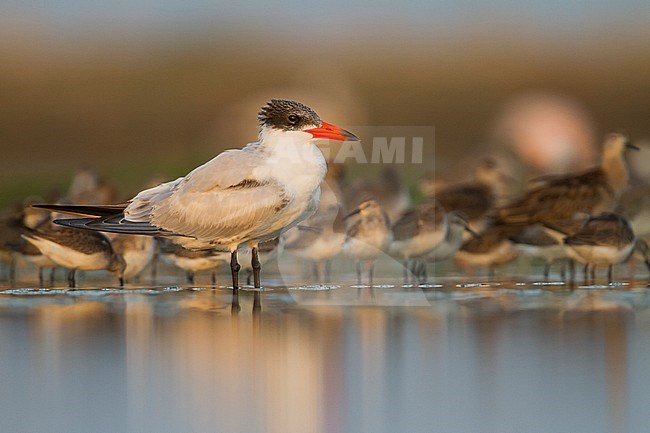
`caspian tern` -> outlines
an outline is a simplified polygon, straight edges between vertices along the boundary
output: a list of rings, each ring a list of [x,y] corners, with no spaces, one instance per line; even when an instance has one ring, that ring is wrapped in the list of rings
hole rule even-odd
[[[261,287],[259,276],[260,268],[257,247],[259,242],[276,237],[312,214],[318,206],[320,191],[319,186],[327,170],[325,159],[315,143],[315,139],[345,140],[356,141],[357,137],[348,131],[322,121],[316,112],[305,105],[294,101],[273,99],[259,111],[259,140],[240,149],[227,150],[183,177],[140,192],[125,205],[101,206],[88,206],[42,205],[47,209],[91,217],[56,221],[61,225],[100,231],[168,237],[188,249],[215,249],[232,253],[230,262],[234,289],[239,288],[237,248],[246,244],[252,248],[252,266],[254,273],[254,287]]]

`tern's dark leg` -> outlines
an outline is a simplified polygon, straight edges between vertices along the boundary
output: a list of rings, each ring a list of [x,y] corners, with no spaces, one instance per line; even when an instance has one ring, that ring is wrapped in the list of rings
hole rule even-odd
[[[369,284],[372,288],[373,282],[374,267],[375,263],[374,260],[370,262],[369,271]]]
[[[584,266],[583,272],[584,276],[584,283],[587,284],[590,282],[588,281],[589,275],[589,265],[587,262]]]
[[[38,270],[39,286],[42,287],[44,286],[43,269],[42,267],[39,267]]]
[[[194,272],[190,270],[189,270],[187,271],[186,272],[186,280],[188,284],[194,284]]]
[[[215,286],[217,282],[217,280],[216,271],[212,271],[211,276],[211,282],[213,286]]]
[[[232,276],[233,290],[238,290],[239,288],[239,281],[238,274],[241,267],[240,266],[237,259],[237,250],[236,250],[232,252],[231,253],[231,259],[230,263],[231,271]]]
[[[608,282],[610,285],[613,281],[613,265],[610,264],[608,267]]]
[[[570,278],[571,282],[574,282],[576,277],[576,271],[575,262],[573,259],[569,259],[568,264]]]
[[[544,280],[548,281],[549,279],[550,269],[551,265],[550,262],[546,262],[544,268]]]
[[[259,258],[258,248],[252,248],[252,258],[251,265],[253,272],[254,288],[261,288],[261,281],[260,277],[261,265]]]
[[[68,276],[68,284],[69,288],[75,288],[76,286],[75,274],[76,270],[74,269],[69,269]]]
[[[251,265],[253,272],[254,288],[258,289],[261,288],[261,280],[260,278],[261,264],[259,260],[258,248],[252,248],[252,258]],[[261,309],[261,291],[255,290],[254,294],[253,313],[259,312]]]
[[[118,276],[119,286],[122,287],[124,286],[125,279],[124,278],[124,273],[120,273],[119,278]]]

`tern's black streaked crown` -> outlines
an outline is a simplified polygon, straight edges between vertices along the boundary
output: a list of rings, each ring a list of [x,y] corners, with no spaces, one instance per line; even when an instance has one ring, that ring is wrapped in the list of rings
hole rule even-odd
[[[279,130],[286,131],[298,131],[310,128],[322,126],[322,122],[317,113],[307,106],[298,102],[287,100],[273,99],[262,107],[258,115],[258,120],[261,127],[268,127]]]

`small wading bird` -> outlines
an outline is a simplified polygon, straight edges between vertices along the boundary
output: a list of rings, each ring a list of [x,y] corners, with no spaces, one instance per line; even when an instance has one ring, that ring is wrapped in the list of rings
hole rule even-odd
[[[125,282],[132,282],[138,279],[141,273],[151,262],[154,256],[155,250],[155,243],[154,238],[146,236],[128,235],[123,235],[115,234],[110,237],[112,247],[116,254],[120,255],[123,259],[125,263],[125,267],[123,277]]]
[[[580,262],[585,264],[584,271],[585,281],[588,281],[588,272],[591,268],[591,281],[595,280],[596,266],[608,266],[608,282],[612,283],[612,271],[613,265],[621,263],[629,258],[637,246],[636,237],[629,222],[623,216],[610,212],[604,212],[598,215],[588,219],[584,225],[579,231],[564,239],[564,243],[570,247],[570,256]]]
[[[358,284],[361,285],[361,268],[363,262],[367,262],[369,266],[369,283],[371,287],[373,280],[374,262],[379,256],[386,251],[393,238],[389,217],[379,204],[374,200],[368,200],[361,203],[358,207],[345,217],[346,223],[346,240],[343,248],[348,254],[356,259],[357,276]]]
[[[613,210],[622,193],[628,184],[629,176],[628,168],[624,157],[627,149],[639,149],[631,144],[627,135],[623,133],[609,133],[606,138],[603,149],[601,165],[591,170],[576,175],[556,176],[545,176],[534,181],[533,186],[522,196],[497,211],[498,222],[513,225],[526,225],[535,223],[552,224],[572,217],[575,212],[584,212],[597,213],[609,210]]]
[[[508,197],[509,185],[514,182],[492,158],[484,158],[479,163],[474,172],[473,181],[450,185],[434,192],[430,197],[437,200],[446,211],[460,211],[469,219],[471,229],[475,231],[481,231],[486,228],[490,214]],[[468,231],[465,240],[469,239],[471,235]]]
[[[650,274],[650,247],[647,241],[643,239],[637,237],[635,246],[633,254],[642,260],[646,266],[646,267]]]
[[[43,272],[44,268],[50,268],[50,285],[53,285],[54,279],[54,275],[57,264],[44,254],[35,246],[20,236],[27,231],[33,230],[40,231],[51,228],[51,213],[41,210],[32,208],[31,204],[35,203],[36,198],[30,197],[23,202],[23,208],[20,214],[20,219],[14,227],[14,241],[9,243],[10,248],[13,250],[14,256],[20,262],[30,263],[38,268],[38,274],[40,287],[44,285]]]
[[[374,199],[384,209],[391,221],[396,221],[408,207],[410,199],[408,189],[400,177],[398,172],[394,166],[385,165],[380,173],[378,178],[374,179],[367,179],[365,178],[357,179],[345,190],[347,208],[352,209],[356,207],[366,200]]]
[[[462,245],[465,233],[469,233],[473,238],[477,238],[479,235],[471,229],[470,224],[467,218],[462,212],[454,211],[445,214],[442,222],[444,235],[442,239],[432,250],[416,259],[422,264],[418,268],[418,278],[425,283],[427,279],[426,268],[426,263],[435,263],[448,260],[454,257]]]
[[[162,258],[179,268],[185,271],[187,283],[194,284],[196,272],[204,271],[208,270],[211,271],[212,285],[216,285],[217,280],[216,273],[217,269],[223,264],[228,263],[228,258],[223,256],[228,253],[211,250],[190,250],[165,239],[160,243],[160,254]]]
[[[315,214],[284,234],[285,245],[284,250],[292,255],[305,261],[312,265],[312,275],[315,281],[319,281],[319,265],[324,263],[324,281],[329,282],[331,275],[331,262],[341,251],[345,238],[345,231],[343,219],[344,214],[340,191],[336,175],[336,165],[328,165],[328,172],[325,180],[321,185],[321,198],[318,210]]]
[[[77,270],[91,271],[96,270],[107,270],[115,274],[119,279],[120,286],[124,285],[123,275],[126,264],[121,256],[115,253],[108,238],[101,233],[89,232],[64,227],[58,229],[39,232],[27,229],[21,236],[39,249],[41,253],[59,265],[69,269],[68,282],[70,288],[76,287],[75,274]]]
[[[411,259],[424,255],[434,249],[444,238],[445,234],[443,220],[445,211],[438,201],[430,199],[407,211],[392,225],[393,239],[389,251],[392,256],[401,258],[404,263],[404,282],[408,282],[408,274],[409,266],[413,265],[411,269],[413,274],[417,274],[416,263],[411,263]]]
[[[495,276],[495,271],[497,266],[504,265],[513,261],[518,257],[519,251],[511,240],[512,237],[516,235],[521,231],[521,227],[502,225],[492,225],[477,236],[465,242],[457,252],[455,258],[461,265],[473,267],[484,267],[488,268],[489,276]]]
[[[249,246],[252,250],[252,265],[255,287],[260,288],[260,265],[257,247],[259,242],[275,238],[313,213],[318,206],[321,184],[327,169],[325,160],[314,139],[359,140],[356,136],[338,127],[322,121],[312,109],[298,102],[274,99],[264,105],[258,115],[259,127],[259,140],[240,149],[227,150],[185,176],[143,191],[124,205],[90,206],[42,205],[46,209],[86,216],[87,218],[56,220],[58,224],[76,228],[109,232],[167,237],[186,248],[195,250],[212,249],[229,252],[233,287],[236,291],[239,286],[237,250],[239,246]]]
[[[522,254],[531,258],[541,259],[544,263],[544,279],[548,280],[552,263],[558,261],[565,260],[569,258],[567,247],[561,239],[557,239],[546,231],[549,230],[538,224],[534,224],[526,227],[518,234],[512,237],[511,239]],[[564,277],[564,263],[561,272],[562,279]]]

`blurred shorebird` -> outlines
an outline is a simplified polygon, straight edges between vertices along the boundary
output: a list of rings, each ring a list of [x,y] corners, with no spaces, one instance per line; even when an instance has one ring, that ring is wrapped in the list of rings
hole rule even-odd
[[[284,248],[287,253],[311,263],[313,268],[313,276],[317,281],[320,273],[318,268],[321,263],[325,263],[325,281],[329,281],[330,277],[332,259],[340,253],[345,239],[345,229],[343,221],[343,211],[342,196],[335,179],[330,176],[331,169],[329,169],[325,180],[321,185],[321,198],[319,207],[315,214],[284,234],[285,243]]]
[[[650,235],[650,184],[638,184],[629,188],[624,192],[616,209],[616,212],[626,217],[632,226],[637,236],[646,236]]]
[[[141,273],[152,261],[155,251],[155,241],[153,237],[136,235],[128,235],[114,234],[109,236],[114,252],[122,257],[125,263],[125,268],[123,272],[123,277],[126,282],[131,281],[138,278]]]
[[[446,211],[460,211],[469,219],[472,230],[481,232],[486,226],[488,217],[494,210],[507,197],[512,179],[504,173],[495,160],[491,158],[484,158],[479,163],[474,172],[473,181],[446,186],[435,191],[431,197],[437,200]]]
[[[650,139],[644,139],[635,143],[640,150],[634,157],[629,159],[630,169],[630,184],[621,197],[615,212],[620,214],[626,217],[632,226],[637,237],[645,238],[650,236],[650,170],[647,169],[650,164]]]
[[[15,284],[16,268],[16,261],[15,244],[21,241],[20,232],[22,226],[23,216],[23,210],[21,204],[16,203],[0,211],[0,263],[4,263],[7,268],[6,280],[11,284]]]
[[[587,282],[589,268],[591,272],[591,280],[595,281],[595,274],[597,266],[608,266],[608,282],[612,283],[612,271],[613,265],[621,263],[627,260],[637,246],[637,239],[629,222],[622,216],[612,212],[604,212],[593,217],[589,218],[581,229],[572,235],[565,238],[564,243],[569,246],[569,254],[578,261],[585,264],[584,273]]]
[[[372,285],[373,280],[374,262],[389,246],[393,236],[391,230],[390,222],[387,214],[375,200],[368,200],[361,203],[358,207],[345,217],[346,227],[346,238],[344,246],[344,251],[351,256],[356,259],[357,276],[358,284],[361,284],[361,273],[362,263],[368,263],[369,267],[369,284]]]
[[[49,282],[51,286],[54,282],[55,270],[58,265],[54,261],[44,254],[33,244],[21,238],[22,242],[18,242],[12,245],[12,248],[17,256],[21,259],[30,264],[38,268],[39,285],[43,286],[45,281],[43,273],[46,268],[50,268],[50,273]]]
[[[631,144],[627,135],[622,133],[611,133],[606,136],[603,151],[601,165],[591,170],[576,175],[554,176],[545,176],[534,181],[530,189],[521,197],[511,202],[497,211],[497,217],[500,223],[515,225],[526,225],[540,222],[545,224],[552,223],[569,218],[576,212],[585,212],[596,213],[613,209],[628,183],[629,176],[628,169],[624,156],[627,149],[639,149]]]
[[[84,231],[63,227],[58,229],[39,232],[32,229],[20,236],[34,245],[46,256],[59,265],[69,269],[68,279],[69,287],[73,288],[76,286],[75,273],[78,270],[90,271],[95,270],[107,270],[113,273],[119,278],[120,286],[123,286],[123,273],[126,265],[122,257],[115,253],[108,238],[101,233],[89,231]]]
[[[44,286],[43,270],[50,267],[50,284],[53,284],[55,270],[58,265],[54,261],[44,254],[35,246],[22,237],[18,237],[11,245],[17,259],[28,263],[38,268],[39,285]],[[51,215],[49,212],[31,207],[31,205],[39,201],[39,199],[34,197],[30,197],[23,202],[23,209],[21,215],[20,224],[17,228],[17,236],[19,236],[27,231],[34,230],[40,231],[52,229],[51,220]]]
[[[227,253],[214,250],[191,250],[183,247],[165,239],[159,243],[160,247],[160,256],[177,267],[185,271],[186,279],[187,283],[194,284],[195,280],[195,273],[202,271],[211,271],[212,284],[216,286],[216,272],[217,268],[224,264],[228,263]]]
[[[473,231],[467,218],[462,212],[453,211],[445,214],[442,221],[444,235],[442,239],[432,250],[417,258],[422,264],[419,271],[419,278],[426,281],[426,264],[439,262],[453,258],[461,247],[463,243],[465,233],[468,233],[475,238],[479,236]]]
[[[87,167],[78,170],[74,175],[67,194],[67,199],[76,204],[94,204],[99,205],[113,203],[117,198],[115,187],[104,178],[100,176],[98,172],[94,169]]]
[[[465,242],[458,251],[455,256],[456,260],[463,265],[474,267],[484,267],[488,268],[490,277],[494,275],[496,266],[503,265],[515,260],[519,255],[519,251],[511,240],[511,237],[515,236],[521,231],[521,227],[516,227],[504,225],[494,225],[488,227],[476,237]]]
[[[647,241],[643,239],[637,237],[635,246],[633,254],[639,258],[643,261],[650,274],[650,248]]]
[[[347,208],[352,210],[363,202],[369,200],[374,200],[382,207],[389,217],[390,221],[396,221],[408,207],[410,200],[409,192],[406,186],[402,181],[396,169],[392,166],[385,166],[382,170],[378,179],[369,179],[361,178],[352,183],[345,191]]]
[[[528,257],[540,259],[544,261],[544,270],[543,275],[546,280],[549,278],[551,265],[556,261],[567,260],[570,258],[567,247],[562,240],[550,235],[544,227],[538,224],[525,227],[522,231],[511,239],[515,244],[522,254]],[[564,279],[564,263],[561,272]]]
[[[393,240],[389,248],[390,255],[401,258],[404,263],[404,273],[405,283],[408,279],[408,271],[413,264],[412,271],[416,274],[416,264],[410,260],[424,255],[432,250],[443,241],[445,234],[443,219],[445,211],[441,205],[435,200],[428,200],[423,203],[405,212],[392,226]]]
[[[46,209],[88,216],[89,218],[58,220],[59,224],[77,228],[119,233],[169,237],[182,246],[191,249],[215,249],[229,252],[234,289],[239,288],[237,250],[243,244],[252,247],[252,266],[254,273],[255,287],[261,287],[259,275],[261,266],[258,259],[257,243],[276,237],[312,214],[318,206],[321,182],[326,172],[326,164],[322,153],[314,143],[314,139],[357,140],[356,136],[340,128],[322,121],[312,109],[298,102],[273,99],[259,111],[259,140],[240,149],[225,151],[185,176],[139,193],[125,205],[103,206],[69,206],[43,205]]]
[[[164,259],[173,264],[177,267],[186,271],[186,279],[189,284],[194,284],[196,272],[209,270],[211,271],[212,285],[216,285],[217,281],[217,271],[220,266],[229,262],[228,253],[214,250],[189,250],[169,241],[162,241],[161,255]],[[279,238],[269,240],[258,243],[258,251],[260,264],[264,264],[279,255],[283,248],[283,241]],[[238,249],[238,257],[242,259],[243,264],[242,269],[248,271],[247,282],[250,285],[253,268],[248,263],[252,263],[252,249],[243,246]]]
[[[343,222],[341,217],[337,217],[332,223],[318,227],[307,225],[300,225],[293,228],[287,234],[285,249],[289,254],[311,263],[312,267],[312,275],[317,281],[320,277],[321,271],[318,266],[324,263],[324,281],[329,282],[331,275],[331,262],[342,250],[346,237]]]

